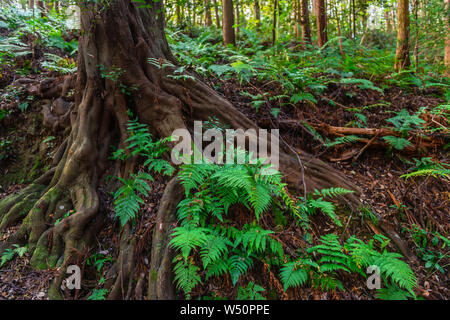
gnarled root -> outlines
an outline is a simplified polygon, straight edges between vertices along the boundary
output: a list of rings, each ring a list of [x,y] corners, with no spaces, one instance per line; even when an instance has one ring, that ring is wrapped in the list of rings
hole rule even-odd
[[[152,244],[148,286],[148,299],[155,300],[166,300],[175,298],[173,286],[172,271],[171,265],[172,261],[172,252],[169,244],[171,231],[176,224],[176,212],[177,206],[184,196],[183,188],[174,177],[168,184],[161,199],[156,221]]]

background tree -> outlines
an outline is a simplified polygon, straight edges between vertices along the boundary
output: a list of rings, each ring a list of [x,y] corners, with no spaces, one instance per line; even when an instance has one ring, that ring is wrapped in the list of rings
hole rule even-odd
[[[210,0],[204,0],[205,19],[205,25],[209,27],[210,26],[212,25],[212,19],[210,5]]]
[[[222,14],[223,20],[222,18],[223,37],[224,43],[225,45],[230,44],[235,45],[236,43],[235,37],[234,22],[233,1],[231,0],[222,0]]]
[[[327,24],[326,5],[325,0],[314,0],[314,6],[316,19],[317,37],[317,43],[319,47],[321,47],[328,41],[327,32]]]
[[[213,0],[214,6],[215,15],[216,23],[216,27],[219,28],[220,28],[221,24],[220,23],[220,18],[218,5],[217,0]]]
[[[450,76],[450,17],[449,19],[450,11],[450,0],[445,0],[444,12],[445,12],[444,16],[445,26],[446,33],[445,44],[445,55],[444,59],[445,73],[449,78]]]
[[[398,0],[397,15],[398,26],[397,31],[397,46],[395,58],[395,62],[394,69],[398,72],[406,68],[410,65],[409,45],[410,29],[409,6],[409,0]]]
[[[300,23],[302,31],[302,40],[304,44],[310,44],[312,43],[311,38],[311,30],[309,16],[309,7],[308,0],[299,0],[300,8]]]

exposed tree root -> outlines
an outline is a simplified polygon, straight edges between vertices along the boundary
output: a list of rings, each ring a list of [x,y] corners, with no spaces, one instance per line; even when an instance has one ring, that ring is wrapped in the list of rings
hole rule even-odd
[[[152,243],[152,247],[149,272],[148,288],[148,299],[153,300],[166,300],[175,298],[175,294],[173,289],[173,285],[171,267],[173,256],[169,244],[171,231],[176,224],[176,211],[178,203],[182,200],[184,194],[183,189],[179,183],[174,177],[168,184],[161,199],[156,221]]]

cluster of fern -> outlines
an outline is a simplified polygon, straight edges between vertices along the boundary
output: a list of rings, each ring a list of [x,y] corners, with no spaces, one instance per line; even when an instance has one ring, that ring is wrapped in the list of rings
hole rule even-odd
[[[357,273],[367,278],[366,268],[371,266],[376,267],[379,271],[385,287],[378,290],[377,297],[383,299],[404,299],[415,296],[413,289],[417,286],[417,280],[409,265],[400,259],[402,255],[387,251],[385,248],[389,241],[385,236],[377,235],[367,243],[353,236],[348,239],[342,246],[336,234],[328,234],[320,237],[320,244],[309,248],[301,254],[299,258],[283,265],[281,272],[281,278],[285,289],[304,285],[309,282],[313,287],[327,291],[339,289],[344,290],[343,284],[338,279],[339,273]],[[381,252],[376,249],[375,244],[376,239],[380,242],[380,248]]]
[[[135,174],[131,173],[128,179],[117,177],[122,185],[113,193],[116,217],[120,220],[122,227],[129,221],[134,221],[139,211],[140,205],[144,203],[143,197],[147,197],[150,187],[147,181],[152,181],[153,179],[149,172],[161,173],[170,176],[173,174],[174,169],[169,162],[161,158],[162,154],[168,150],[166,143],[171,140],[171,136],[154,142],[146,125],[139,123],[137,118],[127,123],[127,131],[129,136],[126,140],[127,145],[126,149],[118,149],[112,154],[112,159],[126,160],[132,157],[140,157],[145,160],[143,164],[145,171],[140,171]]]
[[[258,159],[255,164],[225,164],[221,165],[210,163],[205,160],[202,164],[186,164],[181,166],[178,176],[185,190],[185,199],[180,202],[177,213],[180,226],[174,229],[172,236],[171,244],[179,253],[174,260],[174,270],[177,287],[183,291],[188,298],[196,285],[213,276],[218,277],[228,274],[235,286],[242,275],[252,268],[256,260],[265,261],[269,266],[280,265],[283,261],[284,257],[282,245],[274,236],[274,232],[263,228],[260,223],[263,214],[274,206],[279,206],[295,215],[301,216],[296,205],[287,193],[280,173]],[[250,222],[242,226],[236,225],[228,215],[230,206],[238,204],[248,209]]]
[[[190,297],[190,293],[194,287],[213,276],[217,277],[229,275],[233,285],[259,260],[272,267],[279,267],[285,260],[282,246],[275,236],[274,231],[264,229],[260,223],[264,214],[270,211],[289,212],[303,228],[308,228],[308,217],[320,210],[329,216],[338,224],[340,223],[335,214],[335,205],[323,199],[347,193],[352,191],[339,188],[319,190],[306,199],[295,199],[288,192],[282,180],[282,175],[258,158],[252,165],[247,154],[245,164],[214,164],[205,160],[200,164],[186,164],[181,166],[178,176],[185,190],[185,199],[180,202],[177,213],[180,226],[173,230],[171,244],[179,253],[174,259],[174,270],[177,287],[185,293],[186,297]],[[234,205],[240,205],[246,208],[251,222],[240,227],[228,217],[229,208]],[[232,150],[237,153],[242,150]]]

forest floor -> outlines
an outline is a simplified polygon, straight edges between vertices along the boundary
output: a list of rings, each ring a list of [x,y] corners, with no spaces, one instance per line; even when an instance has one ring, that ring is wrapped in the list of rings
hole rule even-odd
[[[441,267],[450,263],[445,256],[446,248],[421,247],[417,239],[423,239],[423,230],[429,230],[424,234],[429,246],[434,231],[446,236],[449,231],[449,205],[450,197],[448,180],[431,177],[406,180],[400,177],[410,169],[414,158],[429,157],[448,163],[448,152],[441,147],[446,139],[438,134],[432,137],[435,143],[398,153],[381,143],[356,142],[325,148],[309,128],[313,127],[325,137],[330,133],[328,126],[345,127],[355,119],[349,109],[358,107],[366,119],[365,128],[381,128],[394,111],[406,110],[416,112],[422,107],[435,107],[443,102],[438,88],[404,90],[398,87],[387,88],[383,94],[370,89],[362,89],[355,85],[330,85],[315,104],[306,102],[303,108],[282,108],[276,118],[270,111],[269,102],[261,106],[257,113],[251,103],[251,99],[237,93],[244,91],[256,95],[263,91],[273,95],[282,94],[282,89],[275,84],[255,82],[248,84],[241,84],[233,79],[208,78],[204,80],[227,98],[230,102],[261,127],[270,129],[279,128],[281,137],[299,151],[303,150],[316,156],[337,169],[360,188],[362,202],[376,212],[391,225],[407,244],[410,251],[419,258],[419,264],[412,265],[420,287],[419,295],[431,299],[450,299],[450,278],[447,272],[425,266],[428,260],[424,259],[424,251],[439,258]],[[34,96],[25,110],[19,110],[15,97],[25,100],[24,89],[14,89],[8,85],[21,78],[31,79],[30,84],[55,75],[48,73],[22,75],[15,69],[6,67],[1,70],[0,89],[0,107],[10,112],[8,117],[0,121],[0,138],[10,146],[0,159],[0,199],[19,190],[49,168],[54,154],[67,133],[62,131],[54,132],[42,125],[42,106],[51,102]],[[16,258],[0,270],[0,299],[46,299],[48,286],[56,270],[37,271],[30,267],[28,252],[22,258]],[[374,295],[362,280],[348,275],[341,278],[347,292],[328,293],[308,288],[291,289],[284,293],[280,281],[262,265],[258,265],[245,277],[274,290],[272,298],[299,299],[373,299]],[[119,237],[112,207],[111,185],[104,184],[100,189],[103,213],[108,217],[107,227],[98,235],[98,246],[86,253],[85,276],[83,280],[83,296],[96,287],[99,274],[96,261],[108,266],[112,261],[106,256],[117,256]],[[152,193],[145,201],[136,229],[138,258],[135,278],[148,274],[149,245],[159,203],[166,181],[159,177],[152,185]],[[340,229],[327,217],[318,215],[311,218],[314,241],[322,234],[334,232],[346,237],[355,235],[362,239],[369,239],[381,230],[369,222],[362,223],[362,215],[345,211],[340,216],[345,227]],[[192,297],[204,296],[212,292],[219,292],[224,297],[235,296],[236,290],[227,280],[220,282],[210,282],[193,292]],[[291,249],[303,245],[303,239],[297,237],[297,227],[293,222],[274,234]],[[13,228],[2,235],[4,239],[12,232]],[[396,250],[395,244],[389,244],[390,250]]]

